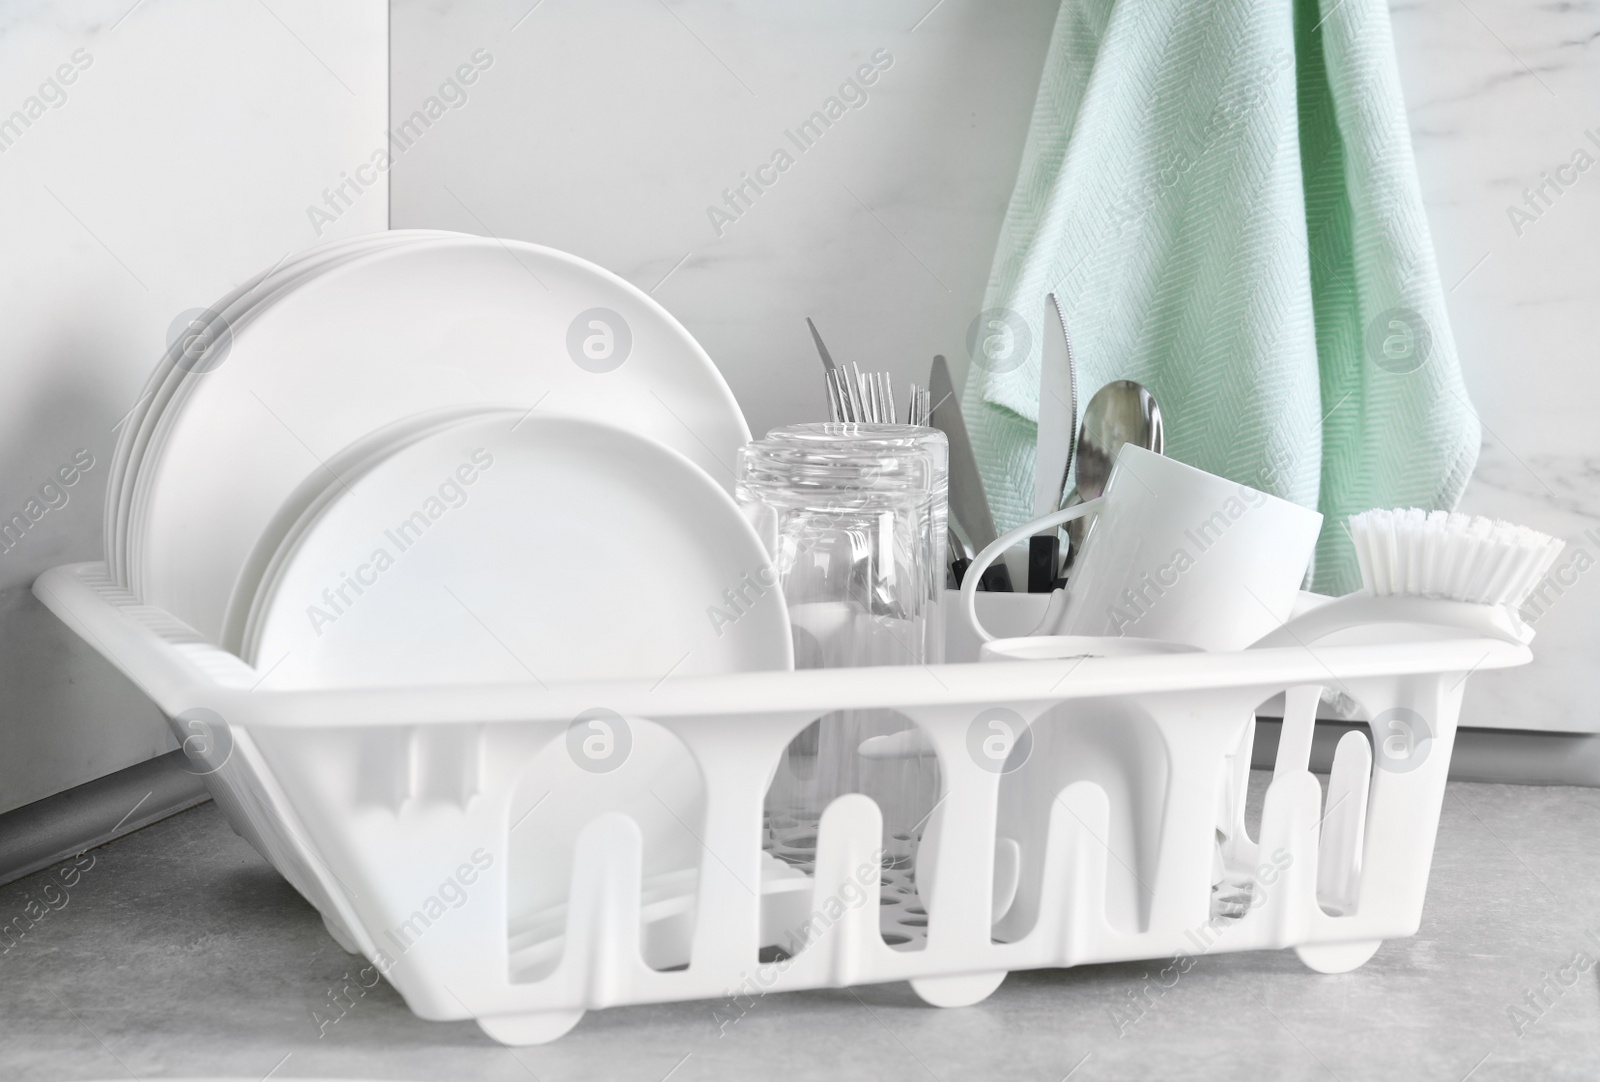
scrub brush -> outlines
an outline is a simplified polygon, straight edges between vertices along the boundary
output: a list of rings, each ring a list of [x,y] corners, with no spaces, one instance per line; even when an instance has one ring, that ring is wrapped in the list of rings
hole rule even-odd
[[[1415,508],[1402,510],[1372,510],[1349,517],[1349,526],[1366,593],[1378,596],[1404,595],[1519,608],[1546,573],[1564,546],[1562,541],[1522,526],[1478,516],[1442,511],[1425,512]]]
[[[1373,509],[1350,517],[1349,524],[1364,589],[1314,608],[1258,641],[1254,647],[1283,647],[1306,644],[1334,632],[1366,624],[1395,623],[1446,625],[1525,646],[1534,634],[1516,612],[1547,573],[1565,542],[1519,525],[1461,513],[1412,509]]]

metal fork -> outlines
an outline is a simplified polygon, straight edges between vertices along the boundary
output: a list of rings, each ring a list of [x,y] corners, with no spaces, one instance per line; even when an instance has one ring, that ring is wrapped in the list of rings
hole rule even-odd
[[[842,421],[887,424],[899,424],[893,396],[891,376],[888,372],[862,372],[853,361],[847,368],[834,362],[812,320],[808,318],[807,323],[825,370],[825,383],[828,396],[830,419],[836,422]],[[931,394],[912,383],[907,408],[907,424],[926,427],[931,421]]]

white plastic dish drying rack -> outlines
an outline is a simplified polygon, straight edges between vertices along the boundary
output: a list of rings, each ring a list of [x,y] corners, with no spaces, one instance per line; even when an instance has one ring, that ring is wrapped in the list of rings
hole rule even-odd
[[[44,603],[155,700],[210,771],[205,780],[231,822],[319,911],[340,945],[375,962],[419,1017],[434,1020],[470,1019],[508,1045],[554,1040],[591,1008],[907,980],[926,1002],[945,1007],[979,1003],[1013,970],[1293,946],[1312,969],[1334,973],[1360,966],[1384,940],[1412,935],[1419,923],[1463,687],[1469,673],[1528,662],[1527,645],[1466,630],[1388,623],[1325,638],[1315,645],[1243,652],[747,674],[654,681],[338,690],[256,690],[258,672],[112,584],[101,563],[53,568],[34,585]],[[936,899],[926,898],[926,937],[892,945],[880,929],[881,812],[864,794],[840,796],[821,815],[812,876],[790,872],[775,908],[764,881],[763,798],[786,744],[814,719],[836,710],[894,710],[921,728],[936,750],[942,785]],[[603,786],[602,775],[573,776],[566,744],[573,719],[600,706],[628,720],[635,753],[670,747],[690,776],[668,781],[700,792],[699,867],[680,920],[684,952],[677,965],[650,964],[640,930],[659,901],[645,875],[641,819],[596,803],[575,818],[565,905],[546,917],[565,932],[554,953],[530,963],[526,915],[511,911],[517,885],[565,872],[529,865],[514,831],[554,784]],[[1017,859],[997,862],[997,824],[1020,806],[1010,780],[969,750],[998,709],[1028,725],[1046,798],[1013,834]],[[1244,795],[1257,710],[1280,696],[1285,728],[1254,840],[1245,827]],[[1326,793],[1307,767],[1318,700],[1328,686],[1350,697],[1366,724],[1340,741]],[[990,628],[1029,627],[1044,595],[981,595]],[[777,920],[798,923],[792,954],[773,954]],[[973,659],[977,644],[952,628],[950,657]],[[1243,901],[1218,911],[1219,889]]]

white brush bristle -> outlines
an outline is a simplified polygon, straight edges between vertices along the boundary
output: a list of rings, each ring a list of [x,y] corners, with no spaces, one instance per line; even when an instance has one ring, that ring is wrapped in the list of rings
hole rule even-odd
[[[1373,595],[1406,595],[1518,607],[1544,576],[1564,546],[1563,541],[1519,525],[1455,512],[1376,509],[1350,516],[1349,524],[1365,589]]]

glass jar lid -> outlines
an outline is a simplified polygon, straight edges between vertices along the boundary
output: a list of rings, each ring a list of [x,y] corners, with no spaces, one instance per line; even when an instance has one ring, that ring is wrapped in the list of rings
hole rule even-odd
[[[737,476],[738,497],[776,505],[802,506],[820,502],[837,506],[841,501],[850,506],[891,506],[943,497],[949,445],[943,432],[929,427],[853,422],[820,422],[780,427],[740,449]]]

